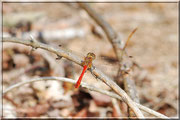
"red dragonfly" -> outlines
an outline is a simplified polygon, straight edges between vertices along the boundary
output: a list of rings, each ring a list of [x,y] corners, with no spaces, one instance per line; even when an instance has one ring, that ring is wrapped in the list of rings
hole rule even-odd
[[[96,58],[96,55],[93,53],[89,52],[86,57],[85,56],[83,63],[82,61],[83,69],[83,70],[78,80],[75,85],[75,88],[78,88],[80,85],[82,79],[84,75],[84,74],[89,67],[90,69],[92,65],[92,61]]]
[[[83,63],[82,61],[83,69],[83,70],[78,80],[75,85],[75,88],[77,88],[81,85],[80,84],[85,72],[86,72],[87,69],[92,67],[92,62],[96,57],[97,56],[93,53],[89,52],[86,57],[85,56]],[[126,47],[130,39],[137,29],[138,28],[135,28],[128,37],[128,38],[122,50],[121,56],[121,60],[123,55],[123,54]],[[127,56],[129,57],[128,54]],[[114,68],[113,69],[114,71]]]

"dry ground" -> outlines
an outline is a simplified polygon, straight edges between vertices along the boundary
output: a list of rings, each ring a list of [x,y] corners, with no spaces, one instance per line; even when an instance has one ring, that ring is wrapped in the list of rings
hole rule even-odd
[[[178,93],[178,22],[178,4],[174,3],[89,3],[113,28],[120,36],[125,41],[132,30],[137,26],[138,30],[133,36],[127,48],[128,54],[132,56],[135,61],[144,69],[142,70],[134,69],[133,78],[134,79],[141,103],[146,106],[164,114],[170,117],[178,116],[177,110],[178,110],[177,104],[179,98]],[[114,58],[114,54],[111,45],[105,36],[99,37],[92,33],[92,27],[97,26],[91,18],[81,9],[74,3],[12,3],[3,3],[3,15],[4,21],[3,32],[8,32],[8,30],[13,28],[20,21],[21,17],[30,16],[25,19],[32,21],[32,31],[51,31],[62,30],[71,28],[75,28],[82,31],[82,35],[78,36],[73,36],[70,38],[63,39],[63,37],[59,39],[45,39],[45,41],[54,46],[60,44],[65,48],[70,50],[77,54],[86,55],[89,51],[93,52],[98,56],[105,55]],[[74,91],[68,92],[66,96],[62,97],[64,91],[62,89],[62,84],[58,83],[57,89],[48,90],[42,85],[50,85],[54,86],[54,84],[41,82],[30,86],[25,86],[7,94],[8,98],[4,99],[4,108],[8,107],[16,109],[19,108],[23,108],[20,113],[10,113],[14,116],[62,116],[72,116],[79,115],[77,109],[74,113],[74,107],[71,106],[72,102],[75,98],[69,96],[74,94]],[[63,76],[66,74],[66,70],[64,66],[64,59],[60,61],[56,61],[59,67],[56,72],[52,69],[48,70],[44,73],[40,73],[32,72],[30,76],[29,73],[21,75],[11,81],[10,73],[14,73],[21,68],[26,68],[28,63],[31,67],[30,57],[25,56],[31,48],[20,45],[22,46],[20,48],[18,44],[3,43],[3,65],[3,74],[4,88],[6,88],[14,83],[28,79],[28,80],[34,76]],[[102,71],[111,77],[115,77],[118,68],[116,64],[110,65],[102,65],[106,62],[97,59],[94,62]],[[94,112],[81,111],[86,116],[109,116],[108,112],[104,115],[102,111],[109,108],[110,105],[105,102],[105,107],[103,107],[96,102],[95,103],[91,101],[90,103],[91,109],[93,105],[99,109]],[[40,105],[42,99],[47,105],[42,107],[48,109],[40,114],[31,113],[23,114],[27,112],[25,108],[29,108]],[[105,84],[94,79],[90,73],[87,73],[83,80],[88,83],[102,88],[109,89]],[[64,100],[68,105],[64,107],[57,108],[53,106],[53,104],[47,102],[51,97],[56,100]],[[10,65],[10,63],[5,60],[6,55],[9,56],[8,50],[14,51],[14,54],[8,58],[13,60],[17,59],[16,66],[15,68]],[[52,64],[41,54],[46,52],[44,51],[38,50],[34,52],[38,58],[34,61],[44,60],[50,65]],[[72,78],[77,79],[81,71],[81,67],[73,64],[72,67],[74,74]],[[19,60],[22,60],[26,62],[19,65]],[[5,110],[4,115],[9,117],[7,110]],[[55,56],[51,57],[55,62]],[[33,15],[37,14],[41,14],[34,17]],[[18,56],[15,54],[20,54],[23,56]],[[61,92],[51,92],[58,90]],[[13,100],[16,104],[11,104]],[[109,109],[113,114],[113,109]],[[95,95],[91,92],[91,96]],[[38,90],[38,93],[33,93]],[[45,66],[49,69],[51,67]],[[56,95],[49,95],[50,93]],[[100,34],[102,31],[100,28]]]

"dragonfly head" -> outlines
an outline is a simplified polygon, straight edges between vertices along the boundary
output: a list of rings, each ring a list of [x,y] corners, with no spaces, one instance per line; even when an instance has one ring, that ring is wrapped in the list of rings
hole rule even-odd
[[[93,59],[93,61],[96,57],[97,56],[93,53],[89,52],[87,55],[87,57]]]

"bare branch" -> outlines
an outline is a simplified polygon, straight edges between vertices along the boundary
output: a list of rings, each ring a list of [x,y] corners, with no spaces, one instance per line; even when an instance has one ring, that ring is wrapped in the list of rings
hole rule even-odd
[[[35,78],[31,80],[27,81],[20,82],[9,87],[5,90],[3,92],[3,96],[7,93],[14,89],[29,83],[37,82],[39,81],[54,80],[63,82],[67,82],[75,84],[76,82],[75,80],[67,78],[61,77],[43,77],[39,78]],[[81,85],[82,87],[87,89],[90,90],[98,92],[109,96],[120,100],[122,101],[122,98],[118,95],[112,92],[105,90],[97,88],[93,86],[91,86],[86,83],[82,82]],[[134,102],[140,109],[150,114],[160,118],[168,118],[168,117],[159,113],[155,111],[140,104]]]
[[[34,48],[40,48],[51,52],[55,54],[63,57],[80,65],[81,65],[81,60],[75,55],[67,51],[62,49],[63,48],[56,48],[49,45],[45,44],[35,41],[31,41],[23,40],[18,38],[12,37],[8,37],[10,38],[3,38],[3,42],[11,42],[18,43],[33,47]],[[111,88],[119,95],[122,97],[123,101],[129,105],[129,106],[139,118],[144,118],[143,114],[141,112],[134,102],[131,99],[126,93],[123,89],[122,89],[111,79],[99,70],[93,66],[94,69],[92,69],[92,73],[98,78],[106,84]]]
[[[94,19],[97,24],[101,26],[101,27],[104,31],[108,39],[111,43],[116,54],[116,55],[121,55],[117,53],[119,52],[120,53],[121,51],[119,48],[123,47],[121,46],[117,46],[117,42],[120,42],[120,45],[122,44],[122,41],[121,40],[117,40],[117,35],[109,24],[105,21],[104,20],[101,16],[94,11],[87,3],[79,3],[79,4],[92,18],[93,19]],[[118,52],[116,49],[120,50]],[[120,58],[118,56],[116,57]]]
[[[119,70],[121,69],[122,55],[125,50],[125,48],[127,45],[126,43],[125,46],[121,46],[124,44],[122,44],[123,42],[116,33],[110,25],[98,14],[86,3],[79,3],[79,4],[92,18],[93,19],[94,19],[97,24],[101,26],[101,27],[104,31],[108,39],[112,45],[112,46],[117,57],[119,62],[119,68],[120,68]],[[132,100],[138,102],[139,100],[135,87],[135,84],[132,79],[131,80],[129,76],[125,76],[127,77],[125,78],[122,77],[124,76],[120,76],[123,78],[123,81],[124,85],[126,89],[125,89],[128,94],[131,98]],[[136,30],[136,28],[131,34],[128,39],[128,42],[129,40],[132,35]],[[134,116],[132,112],[130,112],[130,116]],[[137,116],[137,113],[133,110],[136,114]],[[139,109],[138,112],[140,112]],[[140,114],[142,115],[141,112]],[[118,71],[120,72],[122,71],[120,71]],[[129,81],[126,81],[127,80]]]

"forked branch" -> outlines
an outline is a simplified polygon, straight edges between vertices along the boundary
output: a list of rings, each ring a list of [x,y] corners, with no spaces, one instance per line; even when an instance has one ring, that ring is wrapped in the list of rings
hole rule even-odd
[[[26,40],[13,37],[8,37],[10,38],[3,38],[3,42],[11,42],[23,44],[29,46],[31,46],[33,48],[40,48],[51,52],[59,56],[63,57],[80,65],[81,65],[81,59],[77,57],[77,56],[73,54],[68,51],[64,50],[61,48],[56,48],[49,45],[45,44],[35,41]],[[137,116],[139,118],[144,118],[143,114],[141,112],[137,106],[136,105],[126,93],[123,89],[122,89],[111,79],[99,70],[93,66],[92,73],[98,78],[111,88],[120,96],[121,96],[123,101],[128,104],[128,105],[134,112]]]
[[[132,100],[138,102],[139,100],[135,87],[135,83],[133,81],[130,76],[126,76],[126,78],[123,77],[121,68],[122,64],[122,56],[125,51],[125,49],[127,45],[128,41],[129,41],[133,34],[136,30],[136,29],[132,32],[128,38],[128,39],[125,45],[123,47],[123,42],[113,29],[101,16],[86,3],[79,3],[79,4],[91,17],[104,31],[108,39],[112,45],[113,48],[118,60],[119,64],[118,78],[119,77],[120,77],[124,80],[123,81],[125,87],[126,93],[130,96]],[[129,115],[133,117],[134,115],[131,111]],[[134,109],[133,111],[135,112]],[[132,60],[131,62],[133,62]]]

